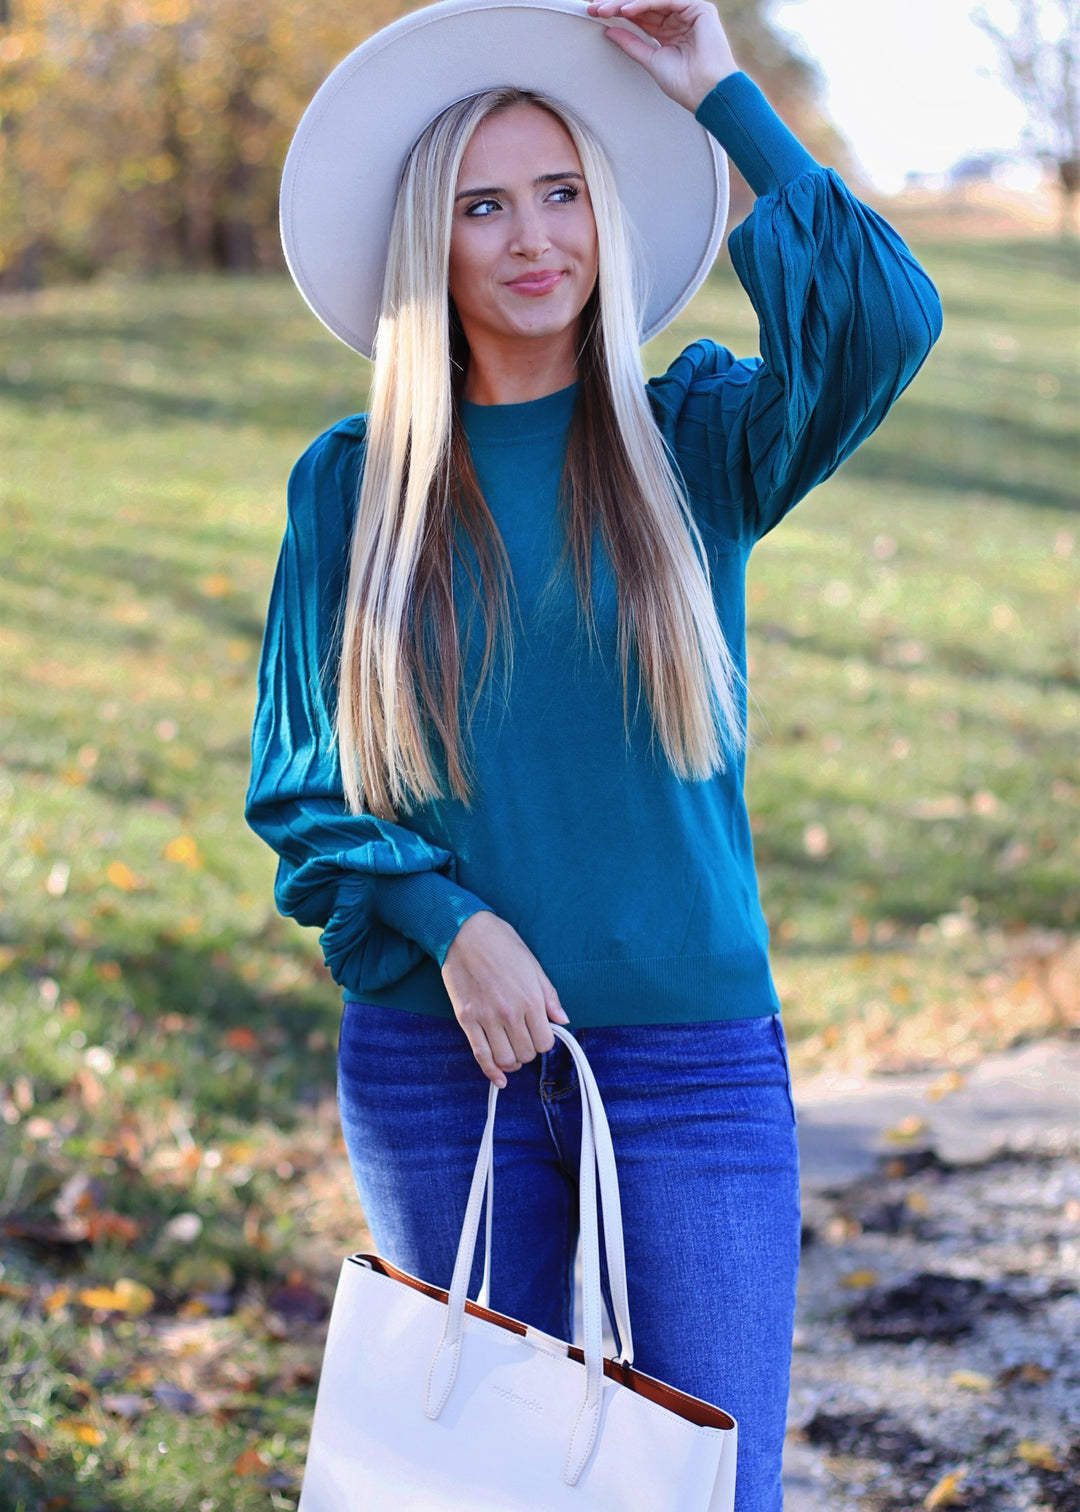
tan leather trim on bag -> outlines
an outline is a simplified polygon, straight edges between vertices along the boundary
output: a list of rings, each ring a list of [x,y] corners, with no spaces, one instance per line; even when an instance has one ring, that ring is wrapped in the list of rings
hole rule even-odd
[[[448,1293],[401,1270],[377,1256],[369,1254],[359,1254],[348,1258],[358,1262],[364,1262],[377,1272],[407,1285],[444,1304],[448,1302]],[[483,1307],[470,1300],[466,1300],[465,1309],[468,1314],[480,1318],[521,1336],[525,1336],[528,1331],[525,1324]]]
[[[722,1410],[702,1400],[677,1389],[616,1360],[605,1358],[603,1363],[605,1376],[698,1426],[711,1428],[730,1429],[735,1426],[733,1419]],[[577,1346],[569,1346],[568,1355],[580,1363],[584,1362],[584,1352]]]
[[[727,1430],[734,1427],[734,1420],[722,1410],[615,1360],[605,1358],[603,1364],[606,1377],[690,1422],[697,1426]],[[446,1305],[448,1298],[447,1291],[425,1282],[399,1269],[376,1255],[364,1253],[348,1257],[352,1262],[365,1264],[378,1273],[409,1286]],[[528,1334],[525,1324],[468,1300],[465,1304],[466,1312],[520,1336]],[[579,1363],[584,1363],[583,1351],[578,1347],[570,1345],[567,1356]]]

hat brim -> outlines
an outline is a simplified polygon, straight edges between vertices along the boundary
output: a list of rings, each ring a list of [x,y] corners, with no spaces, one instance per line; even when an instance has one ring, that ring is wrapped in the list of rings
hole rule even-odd
[[[598,137],[610,160],[620,195],[635,232],[645,295],[639,339],[646,341],[669,323],[702,283],[720,247],[728,211],[727,157],[691,114],[664,94],[644,69],[604,38],[604,24],[588,16],[580,0],[443,0],[388,25],[349,54],[325,80],[301,118],[286,157],[280,197],[281,237],[289,270],[312,311],[343,343],[370,358],[378,321],[390,224],[405,157],[426,126],[449,104],[485,89],[511,86],[535,90],[571,106]]]

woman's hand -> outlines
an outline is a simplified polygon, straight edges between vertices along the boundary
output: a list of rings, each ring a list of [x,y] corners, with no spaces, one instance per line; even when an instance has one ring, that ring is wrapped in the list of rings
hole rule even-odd
[[[652,46],[636,34],[621,28],[607,27],[606,37],[644,67],[667,95],[693,113],[719,80],[738,70],[715,6],[708,0],[597,0],[586,7],[589,14],[606,21],[619,17],[635,22],[658,45]]]
[[[513,1072],[555,1044],[549,1022],[569,1023],[555,990],[530,950],[511,926],[486,909],[470,916],[460,927],[443,960],[442,977],[457,1018],[484,1074],[500,1088],[506,1086],[506,1073]]]

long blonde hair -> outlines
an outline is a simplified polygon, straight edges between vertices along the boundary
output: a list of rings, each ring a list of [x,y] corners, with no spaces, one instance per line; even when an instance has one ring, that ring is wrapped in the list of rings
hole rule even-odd
[[[458,397],[469,355],[446,288],[453,204],[461,160],[475,129],[490,113],[526,102],[547,110],[566,127],[579,153],[598,231],[599,276],[581,317],[578,397],[570,430],[561,496],[566,544],[583,616],[592,627],[591,548],[597,526],[616,579],[624,716],[629,729],[630,657],[633,649],[656,736],[672,769],[682,778],[707,778],[744,744],[737,675],[713,602],[704,547],[646,397],[638,343],[639,292],[625,219],[607,158],[590,130],[567,107],[534,92],[500,88],[475,95],[448,108],[423,132],[406,161],[392,222],[371,389],[366,446],[344,606],[336,722],[343,786],[349,808],[393,819],[446,793],[468,803],[472,781],[462,720],[464,659],[455,604],[455,569],[483,612],[484,642],[470,710],[498,662],[508,673],[511,655],[510,573],[505,551],[476,479],[461,421]],[[445,773],[432,748],[438,741]]]

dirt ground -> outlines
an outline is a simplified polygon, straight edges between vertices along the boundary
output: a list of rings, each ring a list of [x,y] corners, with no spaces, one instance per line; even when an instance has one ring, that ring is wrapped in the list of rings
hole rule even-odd
[[[968,1512],[1080,1512],[1080,1131],[1077,1120],[1076,1040],[1064,1040],[998,1060],[984,1078],[993,1090],[943,1118],[910,1111],[862,1150],[862,1169],[855,1175],[859,1103],[855,1096],[809,1099],[817,1136],[804,1181],[804,1244],[790,1409],[786,1486],[788,1512],[912,1512],[953,1507]],[[848,1143],[848,1168],[826,1165],[828,1117]]]

